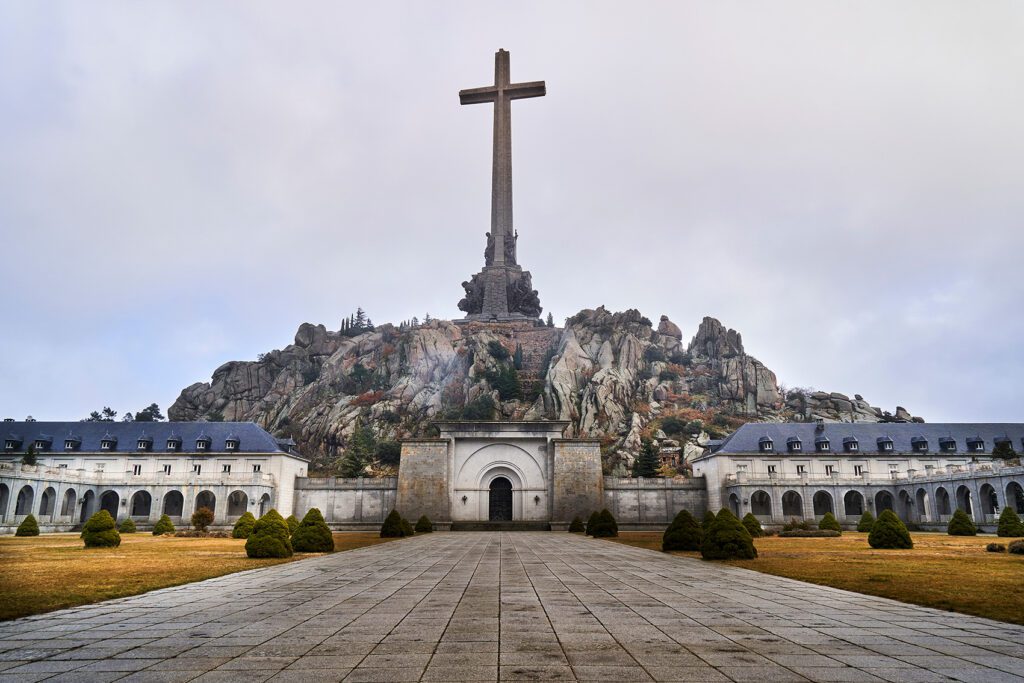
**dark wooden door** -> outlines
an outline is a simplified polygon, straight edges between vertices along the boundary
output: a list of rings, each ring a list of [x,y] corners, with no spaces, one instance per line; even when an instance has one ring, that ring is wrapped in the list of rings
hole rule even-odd
[[[490,485],[489,508],[489,521],[512,521],[512,485],[510,481],[502,476],[492,481]]]

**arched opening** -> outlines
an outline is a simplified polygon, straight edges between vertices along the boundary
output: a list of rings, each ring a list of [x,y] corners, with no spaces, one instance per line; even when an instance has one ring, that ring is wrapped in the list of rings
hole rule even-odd
[[[497,477],[490,482],[489,493],[488,519],[491,521],[512,521],[512,484],[510,480],[504,477]]]
[[[6,518],[10,495],[10,490],[6,484],[0,483],[0,520],[4,520]]]
[[[782,508],[783,516],[787,518],[803,518],[802,497],[795,491],[786,491],[782,497]]]
[[[929,497],[927,491],[923,488],[919,488],[916,493],[916,500],[918,515],[921,522],[926,522],[931,520]]]
[[[130,516],[135,517],[144,517],[148,518],[151,512],[152,498],[150,493],[146,491],[138,491],[131,497],[130,512]]]
[[[994,487],[986,483],[980,488],[979,495],[981,509],[983,514],[989,516],[996,516],[998,509],[998,499]]]
[[[162,514],[168,515],[170,517],[181,517],[183,513],[183,495],[180,491],[172,490],[165,494],[163,502],[163,510]]]
[[[209,509],[211,512],[215,512],[216,497],[211,491],[205,490],[199,493],[196,498],[194,511],[204,507]]]
[[[759,490],[754,492],[751,496],[750,500],[752,513],[758,517],[766,517],[770,518],[772,515],[772,507],[770,495],[767,492]]]
[[[246,512],[248,501],[247,495],[243,491],[237,490],[228,495],[228,516],[240,516]]]
[[[863,515],[864,511],[864,500],[863,496],[860,492],[851,490],[844,495],[844,512],[846,517],[859,517]]]
[[[956,490],[956,501],[957,507],[965,512],[973,518],[973,504],[971,492],[966,486],[962,485]]]
[[[74,489],[68,489],[65,493],[61,509],[61,516],[73,516],[75,505],[77,501],[77,495]]]
[[[268,493],[264,493],[261,497],[259,507],[259,516],[261,517],[265,514],[270,511],[271,498]]]
[[[827,513],[834,513],[832,496],[827,491],[819,491],[814,494],[812,499],[814,514],[817,518],[823,516]]]
[[[729,505],[730,509],[735,516],[741,517],[740,510],[740,501],[738,496],[733,492],[729,497]]]
[[[54,514],[56,507],[56,492],[52,487],[48,487],[44,491],[41,497],[39,513],[39,517],[51,516]]]
[[[84,523],[96,512],[96,498],[95,493],[91,490],[87,490],[83,497],[81,514],[79,522]]]
[[[34,498],[34,491],[30,485],[25,485],[19,492],[17,497],[15,509],[15,516],[31,514]]]
[[[119,495],[114,491],[110,490],[103,493],[100,498],[100,509],[105,510],[116,520],[118,516]]]
[[[902,490],[898,493],[900,517],[905,520],[910,521],[915,521],[916,519],[913,497],[906,490]]]
[[[893,498],[892,494],[886,491],[879,491],[875,497],[875,502],[876,514],[881,514],[883,511],[888,510],[895,512],[894,498]]]
[[[946,489],[942,487],[938,487],[935,492],[937,513],[940,517],[949,517],[952,513],[950,498],[949,494]]]
[[[1010,482],[1007,487],[1006,492],[1006,505],[1014,509],[1019,514],[1024,514],[1024,488],[1018,482]]]

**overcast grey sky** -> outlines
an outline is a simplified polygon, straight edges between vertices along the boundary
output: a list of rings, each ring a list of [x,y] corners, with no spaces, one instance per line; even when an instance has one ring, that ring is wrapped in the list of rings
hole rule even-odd
[[[585,307],[637,308],[653,319],[667,313],[691,337],[704,314],[742,332],[746,348],[789,385],[856,393],[890,410],[898,403],[931,421],[1024,421],[1024,276],[1024,5],[1018,2],[317,3],[204,2],[6,2],[0,5],[0,285],[4,310],[0,348],[0,416],[75,420],[104,405],[134,411],[156,400],[165,410],[185,385],[206,380],[219,364],[285,346],[304,320],[334,328],[360,304],[378,324],[416,316],[459,317],[460,282],[479,269],[489,217],[491,108],[459,106],[458,89],[491,84],[495,50],[510,49],[513,81],[547,80],[548,96],[513,103],[513,169],[520,262],[532,272],[543,306],[559,320]]]

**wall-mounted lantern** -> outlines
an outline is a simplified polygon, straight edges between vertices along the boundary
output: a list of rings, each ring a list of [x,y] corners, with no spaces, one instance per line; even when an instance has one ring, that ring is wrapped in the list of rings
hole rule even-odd
[[[535,504],[539,504],[540,500],[540,499],[539,495],[535,495],[534,499],[535,503]]]
[[[461,498],[461,500],[464,505],[467,503],[468,497],[465,495],[464,494]]]

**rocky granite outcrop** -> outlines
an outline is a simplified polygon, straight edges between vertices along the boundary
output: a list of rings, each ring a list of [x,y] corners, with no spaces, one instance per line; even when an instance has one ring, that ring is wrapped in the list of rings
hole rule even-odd
[[[707,316],[686,347],[681,330],[664,315],[656,327],[636,310],[612,313],[601,307],[572,315],[563,329],[542,327],[531,322],[458,324],[437,320],[400,329],[388,324],[369,330],[328,331],[323,325],[301,324],[291,345],[261,355],[257,361],[231,361],[214,370],[211,381],[186,387],[167,413],[173,420],[252,420],[281,437],[292,437],[317,466],[327,467],[339,457],[358,424],[370,424],[380,440],[430,434],[432,420],[458,417],[485,394],[495,401],[494,419],[562,419],[570,421],[569,435],[601,438],[609,471],[631,463],[645,438],[659,439],[658,426],[670,417],[695,425],[693,434],[660,439],[664,447],[693,455],[698,434],[721,436],[745,420],[800,420],[875,421],[913,418],[900,407],[893,417],[856,396],[805,390],[792,391],[783,396],[774,373],[745,351],[740,334]],[[517,383],[510,390],[507,380],[511,374]]]

